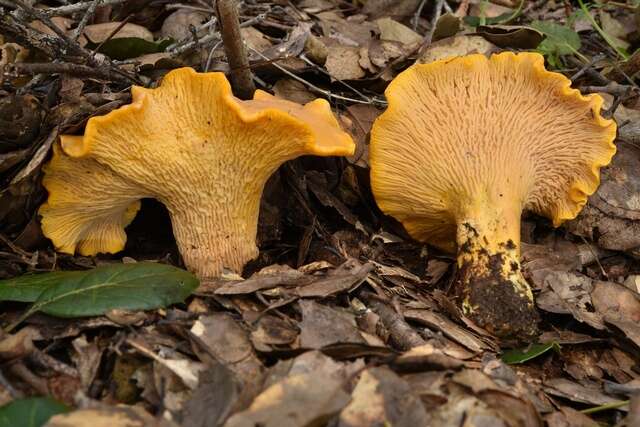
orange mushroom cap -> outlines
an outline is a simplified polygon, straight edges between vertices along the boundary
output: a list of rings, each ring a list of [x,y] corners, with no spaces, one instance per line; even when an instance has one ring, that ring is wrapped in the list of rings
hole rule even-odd
[[[326,101],[319,99],[304,106],[276,98],[259,90],[251,101],[241,101],[233,96],[228,82],[222,73],[197,73],[188,67],[169,72],[157,89],[132,88],[132,102],[104,116],[90,118],[83,136],[61,136],[60,147],[55,148],[52,160],[46,167],[43,183],[49,192],[49,199],[40,209],[43,231],[61,252],[91,255],[101,252],[116,252],[123,249],[126,238],[124,227],[135,217],[141,197],[156,198],[166,206],[171,217],[177,244],[188,268],[202,277],[215,277],[225,267],[238,271],[257,254],[255,239],[260,198],[267,179],[285,161],[307,154],[330,156],[351,155],[355,147],[350,137],[341,130]]]
[[[449,251],[458,250],[458,267],[473,266],[471,276],[488,276],[491,271],[512,284],[517,296],[500,296],[483,294],[486,304],[509,304],[506,300],[522,298],[533,309],[531,292],[519,270],[520,218],[523,208],[550,218],[555,226],[575,217],[599,184],[599,169],[609,163],[615,151],[616,124],[600,115],[603,99],[597,95],[582,96],[563,75],[545,70],[543,57],[535,53],[507,53],[491,56],[473,55],[412,66],[395,78],[385,91],[390,107],[376,120],[371,133],[370,161],[372,187],[377,203],[384,212],[400,220],[413,237]],[[466,313],[474,312],[484,302],[470,294],[481,289],[464,285]],[[501,274],[488,264],[491,257],[500,255]],[[507,321],[489,329],[506,332],[513,326]],[[524,315],[516,310],[511,314]]]

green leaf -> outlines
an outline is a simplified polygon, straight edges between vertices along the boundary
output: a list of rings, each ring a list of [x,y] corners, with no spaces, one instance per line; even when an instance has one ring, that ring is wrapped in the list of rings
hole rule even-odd
[[[503,352],[501,359],[508,364],[517,364],[526,362],[539,356],[553,349],[554,351],[559,352],[560,350],[560,346],[556,341],[544,344],[533,344],[524,349],[514,349]]]
[[[101,45],[89,43],[88,46],[91,50],[99,46],[98,52],[102,53],[115,60],[121,60],[138,57],[147,54],[162,52],[172,43],[172,39],[168,39],[152,42],[141,38],[133,37],[125,37],[121,38],[114,38],[107,41]]]
[[[50,273],[38,274],[31,274],[18,277],[11,279],[0,281],[0,301],[35,302],[43,291],[49,287],[58,283],[64,280],[71,280],[73,277],[82,275],[86,273],[82,271],[71,271],[63,272],[59,271]]]
[[[534,21],[531,25],[531,27],[543,33],[547,38],[538,46],[538,50],[545,54],[560,55],[568,55],[577,53],[581,46],[580,36],[575,31],[568,27],[551,22],[539,21]]]
[[[53,416],[57,414],[68,412],[70,410],[66,406],[50,398],[44,397],[38,397],[34,398],[30,398],[15,400],[0,408],[0,427],[39,427],[43,425]]]
[[[86,271],[45,273],[32,278],[43,276],[39,281],[33,282],[43,287],[34,304],[15,322],[4,330],[10,331],[32,314],[39,311],[53,316],[64,317],[80,317],[101,315],[113,309],[134,310],[144,310],[162,307],[183,301],[198,287],[199,280],[189,272],[169,265],[147,262],[142,263],[109,265]],[[35,296],[35,290],[29,295],[17,295],[26,298]]]
[[[163,264],[144,262],[145,263],[118,264],[101,267],[88,271],[83,277],[73,276],[66,280],[61,281],[42,292],[35,303],[29,310],[29,314],[39,311],[58,317],[80,317],[101,315],[113,309],[136,310],[144,310],[162,307],[184,301],[197,287],[199,283],[197,278],[187,271]]]

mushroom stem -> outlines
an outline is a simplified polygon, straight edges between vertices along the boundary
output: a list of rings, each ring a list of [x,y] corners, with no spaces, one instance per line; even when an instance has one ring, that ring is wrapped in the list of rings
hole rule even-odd
[[[500,196],[500,202],[496,203],[489,200],[477,200],[468,204],[463,210],[462,220],[458,222],[457,231],[458,254],[457,259],[459,271],[457,282],[457,292],[461,299],[464,313],[481,326],[496,335],[506,337],[513,336],[526,337],[536,334],[538,318],[531,289],[522,273],[519,258],[521,204],[504,205],[504,200],[509,198]]]
[[[191,208],[174,208],[169,204],[168,208],[171,218],[174,235],[185,265],[188,269],[202,279],[218,277],[224,268],[240,273],[244,265],[259,254],[255,241],[259,209],[259,199],[249,198],[244,203],[236,202],[214,206],[201,205]]]

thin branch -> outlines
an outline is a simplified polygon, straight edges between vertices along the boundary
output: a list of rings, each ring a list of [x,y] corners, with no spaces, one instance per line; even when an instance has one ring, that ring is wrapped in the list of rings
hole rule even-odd
[[[437,26],[437,23],[441,16],[442,12],[443,6],[445,2],[444,0],[437,0],[436,3],[434,13],[431,20],[430,24],[431,24],[429,31],[426,36],[424,42],[428,47],[431,43]]]
[[[417,29],[422,11],[425,5],[427,0],[421,0],[421,1],[412,19],[412,27],[415,32]]]
[[[90,8],[94,1],[81,2],[77,3],[58,7],[54,8],[50,8],[42,10],[42,13],[48,16],[65,16],[73,14]],[[101,6],[115,5],[117,4],[124,3],[128,0],[103,0]]]
[[[253,82],[251,70],[249,66],[249,60],[240,29],[240,25],[237,5],[235,0],[218,0],[216,4],[216,10],[225,51],[230,70],[230,79],[235,94],[242,99],[250,99],[255,91],[255,86]]]
[[[71,40],[77,41],[80,36],[84,30],[89,21],[94,15],[97,8],[103,0],[93,0],[91,4],[84,14],[81,20],[78,24],[76,28],[73,32],[71,36]]]
[[[129,78],[113,71],[112,69],[103,67],[92,67],[84,65],[72,63],[13,63],[5,65],[5,73],[12,75],[35,74],[63,74],[80,77],[96,78],[106,80],[113,80],[118,81],[129,80]]]

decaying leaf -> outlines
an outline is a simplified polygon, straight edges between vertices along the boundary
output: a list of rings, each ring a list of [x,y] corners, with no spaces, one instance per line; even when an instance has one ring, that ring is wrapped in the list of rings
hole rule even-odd
[[[332,416],[341,410],[349,401],[349,397],[342,389],[342,381],[326,376],[311,374],[292,375],[269,387],[256,398],[247,410],[234,414],[225,425],[225,427],[247,427],[259,425],[265,427],[311,427],[324,424]]]
[[[429,63],[438,60],[458,56],[462,56],[472,54],[480,54],[489,55],[497,50],[497,47],[482,37],[478,36],[459,35],[452,37],[446,38],[432,44],[421,52],[416,62],[421,63]]]
[[[603,170],[601,184],[597,192],[589,198],[589,203],[575,220],[568,222],[567,226],[571,232],[591,239],[599,246],[606,249],[625,251],[633,255],[640,255],[640,173],[640,149],[630,144],[620,142],[617,146],[618,152],[614,157],[610,166]]]
[[[390,18],[382,18],[375,21],[380,29],[380,40],[393,41],[408,45],[414,45],[422,42],[422,37],[414,31],[400,23]]]
[[[302,313],[302,320],[299,325],[301,330],[300,335],[300,344],[302,348],[316,349],[320,349],[326,346],[337,343],[364,343],[366,342],[358,331],[354,316],[344,311],[335,309],[307,300],[301,300],[299,303]]]
[[[338,427],[360,427],[387,424],[400,427],[407,427],[424,425],[427,417],[425,409],[419,398],[413,393],[409,384],[387,368],[373,368],[364,371],[354,389],[352,395],[352,399],[348,406],[344,408],[340,414]]]
[[[365,73],[359,64],[360,57],[359,50],[357,47],[339,45],[330,47],[325,63],[325,67],[333,79],[340,80],[353,80],[361,78],[365,76]]]
[[[157,421],[148,413],[141,408],[122,405],[123,406],[108,407],[97,409],[89,409],[77,410],[66,414],[54,415],[45,425],[45,427],[118,427],[146,427],[152,425],[156,425],[159,427],[171,427],[176,425],[168,421]]]
[[[203,13],[196,10],[182,9],[178,9],[167,17],[162,24],[160,32],[162,38],[172,39],[178,41],[191,36],[190,26],[197,28],[206,22],[207,16]]]

